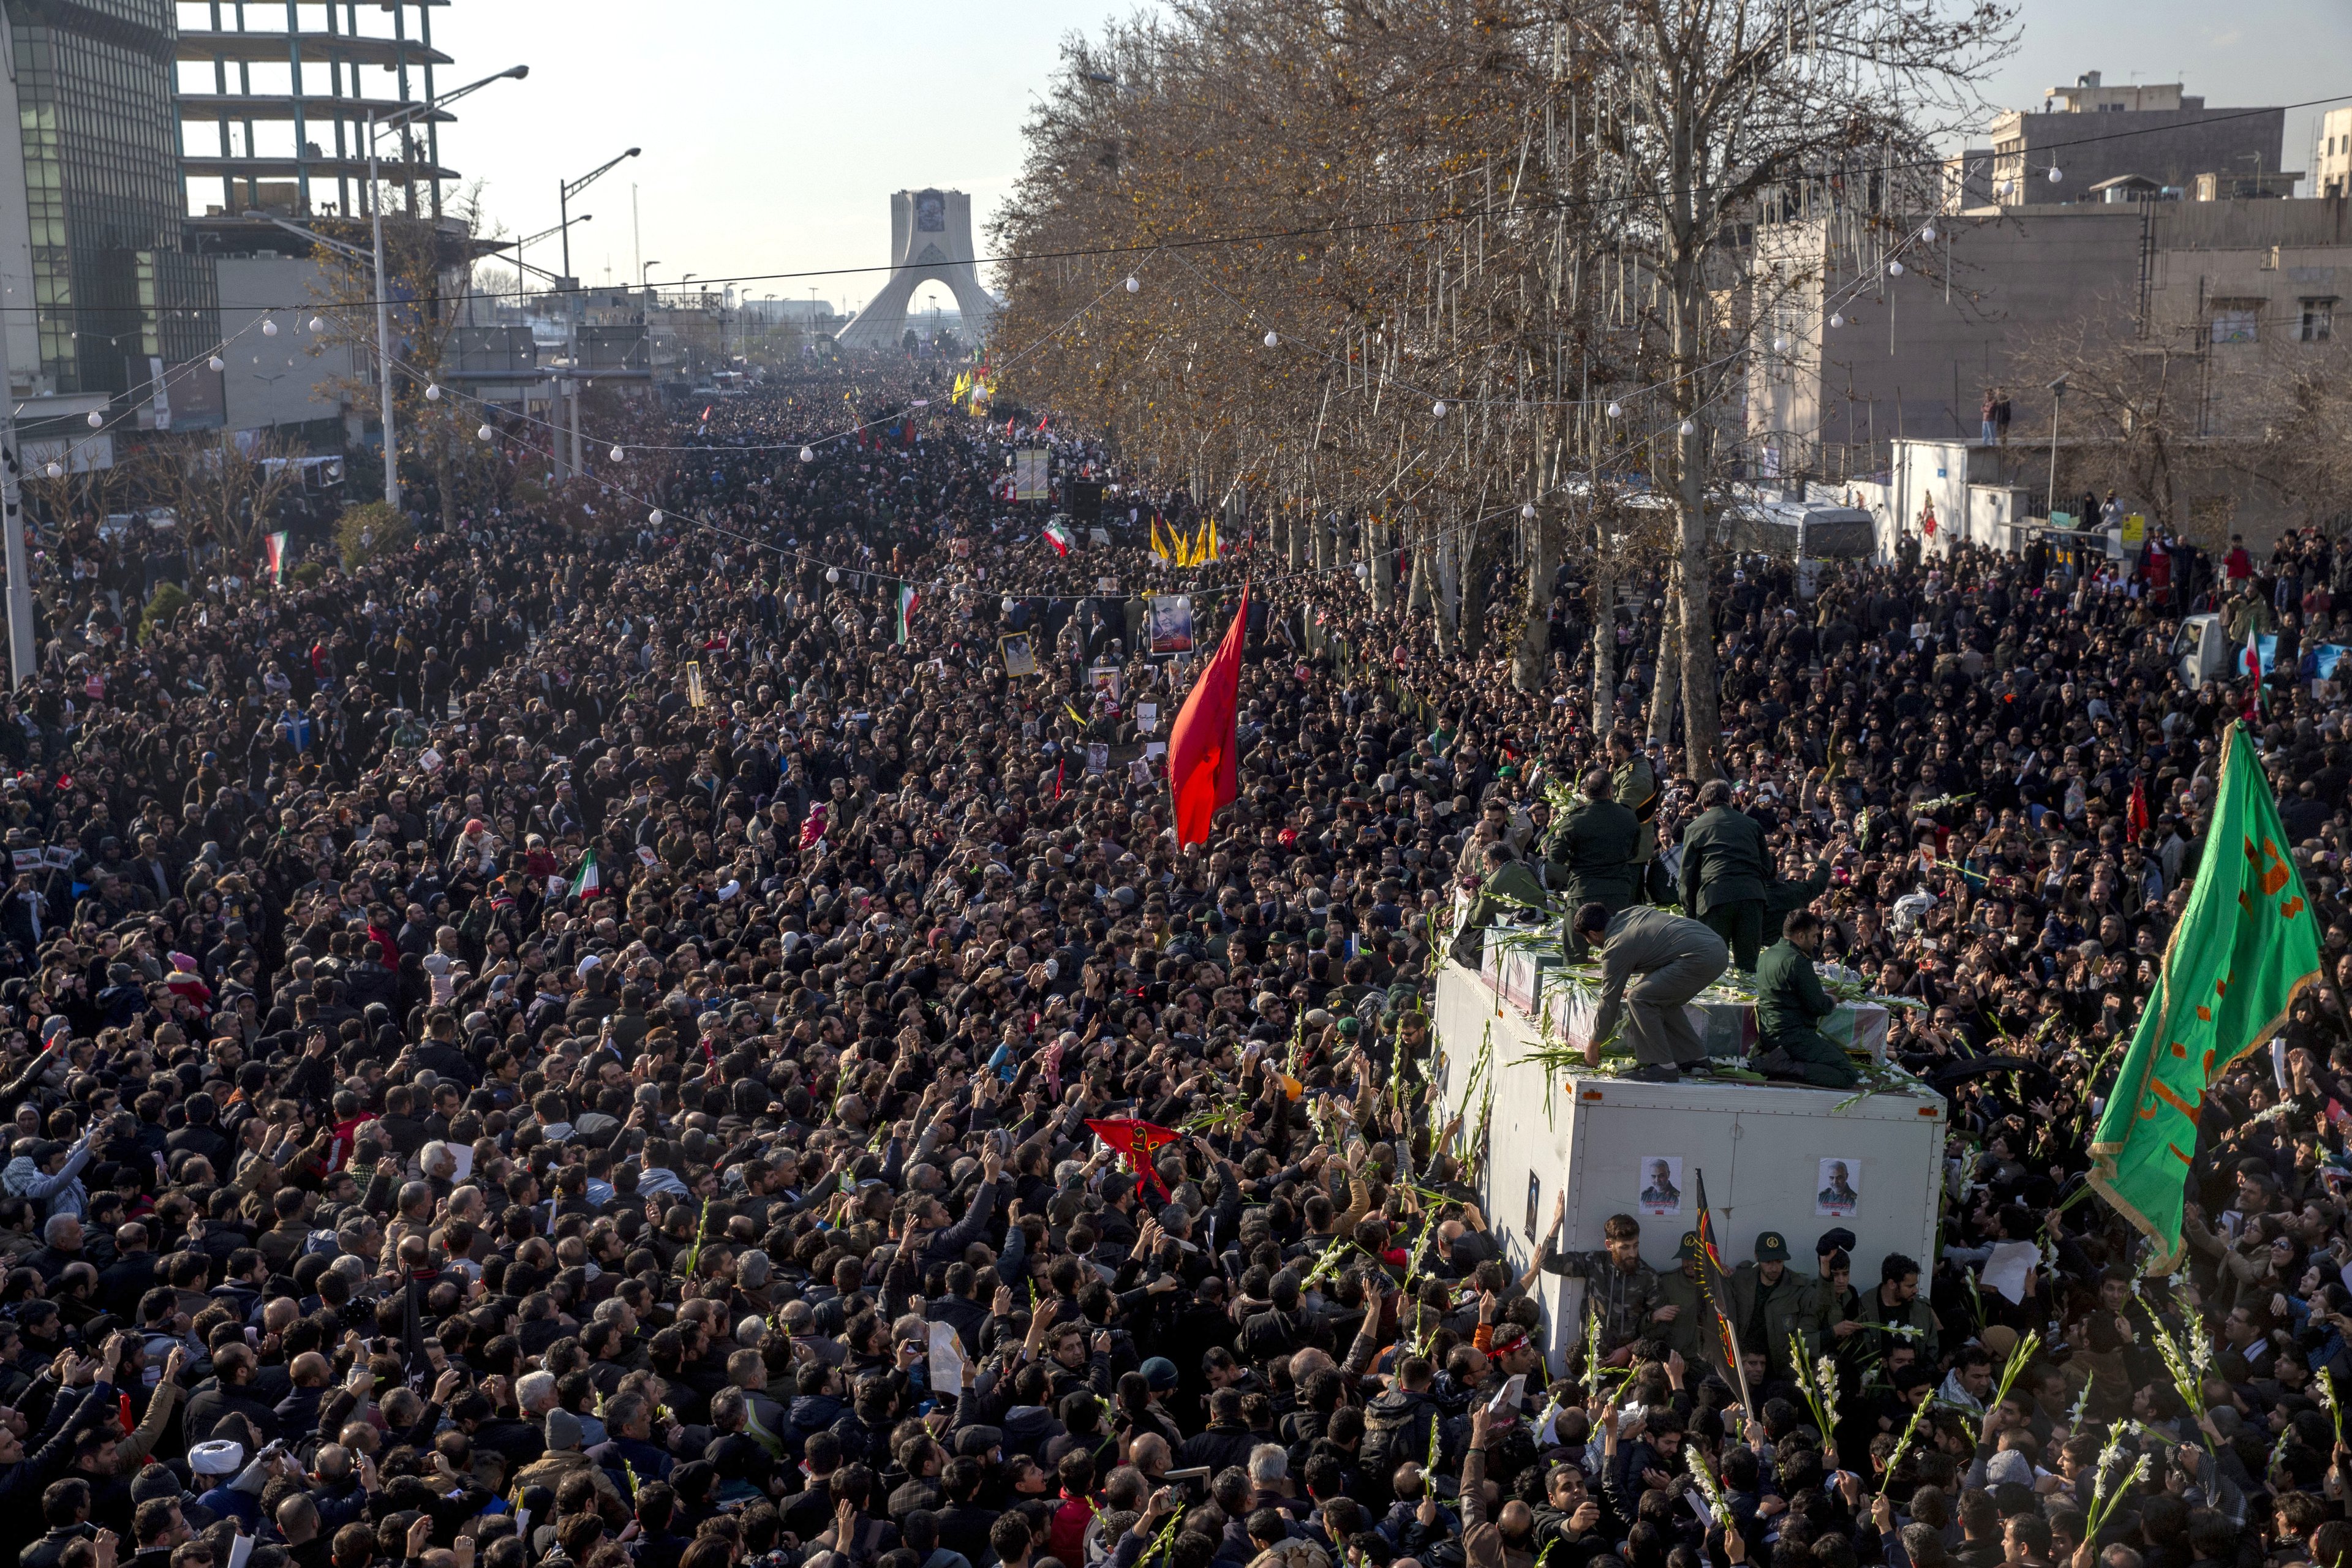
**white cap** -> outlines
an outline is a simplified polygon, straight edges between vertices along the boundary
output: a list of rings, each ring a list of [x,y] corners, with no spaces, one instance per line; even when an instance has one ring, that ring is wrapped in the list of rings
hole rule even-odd
[[[242,1446],[236,1441],[216,1439],[197,1444],[188,1451],[188,1460],[192,1472],[201,1476],[224,1476],[233,1474],[240,1468],[243,1458]]]

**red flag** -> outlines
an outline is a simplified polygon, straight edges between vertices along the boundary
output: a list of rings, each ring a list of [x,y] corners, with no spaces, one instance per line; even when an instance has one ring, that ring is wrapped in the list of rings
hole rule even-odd
[[[1169,745],[1170,778],[1175,800],[1176,833],[1180,849],[1207,840],[1215,810],[1238,797],[1236,725],[1238,686],[1249,593],[1245,583],[1240,605],[1223,638],[1193,686],[1172,726]]]
[[[2152,816],[2142,781],[2135,779],[2131,789],[2127,810],[2127,819],[2134,835],[2147,832],[2152,825]]]
[[[1149,1158],[1155,1150],[1181,1142],[1181,1135],[1175,1131],[1134,1118],[1088,1120],[1085,1124],[1108,1146],[1122,1154],[1132,1170],[1150,1180],[1164,1203],[1171,1195]]]

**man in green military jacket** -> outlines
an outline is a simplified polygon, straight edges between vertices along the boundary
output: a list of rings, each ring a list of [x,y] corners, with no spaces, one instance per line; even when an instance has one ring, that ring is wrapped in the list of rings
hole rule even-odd
[[[1700,815],[1684,828],[1679,887],[1685,910],[1724,938],[1737,967],[1753,972],[1762,940],[1766,890],[1775,870],[1763,829],[1751,816],[1732,807],[1730,784],[1717,779],[1703,785],[1699,795]]]
[[[1808,1295],[1805,1280],[1786,1267],[1790,1253],[1780,1232],[1760,1232],[1754,1246],[1754,1261],[1739,1265],[1726,1279],[1727,1314],[1733,1321],[1743,1353],[1763,1353],[1769,1376],[1785,1379],[1791,1372],[1790,1337],[1796,1333],[1802,1342],[1808,1325],[1803,1316]]]
[[[1860,1081],[1860,1076],[1841,1047],[1820,1032],[1819,1024],[1835,1011],[1836,1005],[1822,985],[1812,962],[1821,943],[1821,921],[1809,910],[1800,909],[1785,916],[1782,939],[1763,954],[1756,969],[1756,1014],[1759,1039],[1749,1065],[1770,1076],[1798,1079],[1820,1088],[1846,1089]]]
[[[1453,961],[1473,970],[1480,967],[1485,932],[1491,924],[1534,910],[1539,913],[1549,910],[1550,899],[1534,870],[1517,858],[1506,843],[1491,842],[1485,851],[1486,874],[1471,908],[1449,946]]]
[[[1630,731],[1620,730],[1612,732],[1608,744],[1611,760],[1611,785],[1614,801],[1633,812],[1640,829],[1634,854],[1636,889],[1645,889],[1647,869],[1657,854],[1655,812],[1661,797],[1654,769]]]
[[[1571,910],[1591,902],[1603,905],[1612,916],[1640,900],[1635,858],[1641,827],[1633,811],[1611,798],[1612,784],[1608,773],[1596,768],[1586,773],[1580,782],[1583,799],[1553,830],[1546,852],[1559,872],[1553,879],[1563,887],[1563,900]],[[1586,955],[1586,945],[1572,930],[1568,938],[1569,957],[1580,962]]]
[[[1653,1318],[1657,1337],[1692,1366],[1718,1364],[1721,1360],[1718,1337],[1714,1333],[1714,1310],[1707,1299],[1697,1263],[1703,1254],[1697,1231],[1684,1234],[1676,1257],[1680,1268],[1658,1273]]]

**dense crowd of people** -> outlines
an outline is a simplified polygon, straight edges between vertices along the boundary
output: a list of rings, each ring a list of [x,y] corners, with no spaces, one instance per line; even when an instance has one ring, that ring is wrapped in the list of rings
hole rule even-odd
[[[1493,650],[1436,654],[1427,622],[1230,522],[1221,560],[1178,569],[1150,552],[1150,517],[1190,530],[1202,507],[1049,430],[1063,480],[1102,483],[1102,519],[1060,542],[1003,492],[1008,428],[948,412],[940,374],[875,363],[810,370],[632,439],[646,493],[615,493],[602,522],[475,504],[459,531],[304,581],[203,580],[167,621],[105,570],[51,574],[38,681],[6,700],[0,798],[14,879],[0,910],[0,1040],[16,1131],[0,1180],[0,1536],[27,1568],[1994,1568],[2345,1567],[2344,1450],[2331,1381],[2352,1373],[2345,1125],[2352,1101],[2347,699],[2310,660],[2336,632],[2330,542],[2078,566],[1963,550],[1829,568],[1810,595],[1772,562],[1724,560],[1716,590],[1730,798],[1821,921],[1820,951],[1902,998],[1891,1054],[1949,1098],[1952,1132],[1939,1256],[1854,1257],[1853,1233],[1762,1237],[1727,1292],[1750,1364],[1727,1367],[1689,1241],[1614,1219],[1599,1254],[1498,1235],[1475,1184],[1478,1151],[1426,1100],[1434,980],[1496,842],[1541,861],[1559,791],[1640,757],[1658,787],[1649,841],[1670,862],[1701,808],[1659,667],[1660,584],[1597,602],[1572,556],[1550,587],[1549,669],[1527,690]],[[2223,731],[2248,707],[2246,682],[2182,680],[2172,642],[2190,609],[2294,633],[2252,721],[2326,940],[2327,980],[2215,1092],[2195,1151],[2187,1255],[2163,1267],[2083,1186],[2088,1129],[2196,872]],[[1158,750],[1248,579],[1238,797],[1204,846],[1177,847]],[[1193,658],[1153,654],[1150,594],[1190,595]],[[1544,1271],[1582,1279],[1590,1334],[1545,1324]],[[1087,1125],[1126,1118],[1181,1134],[1129,1160]],[[95,535],[42,541],[51,563],[111,549]],[[1620,709],[1592,722],[1594,647]]]

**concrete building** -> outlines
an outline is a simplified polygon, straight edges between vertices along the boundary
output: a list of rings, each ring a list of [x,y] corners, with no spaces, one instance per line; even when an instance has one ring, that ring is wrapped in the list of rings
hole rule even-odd
[[[2352,106],[2330,110],[2319,121],[2313,161],[2314,194],[2322,197],[2352,195]]]
[[[369,372],[353,364],[351,349],[309,329],[316,311],[300,304],[325,297],[326,280],[320,265],[308,257],[255,254],[223,257],[216,261],[225,369],[220,374],[222,421],[232,433],[268,429],[316,450],[341,447],[348,400]],[[266,316],[280,328],[276,337],[262,336],[257,322]]]
[[[171,47],[177,62],[177,113],[185,138],[186,210],[229,216],[261,210],[289,216],[331,213],[357,216],[368,212],[368,121],[435,98],[436,68],[453,62],[433,45],[433,14],[445,0],[178,0],[179,27]],[[387,197],[412,216],[440,216],[440,182],[457,176],[439,161],[438,131],[454,117],[436,108],[383,134],[380,167]]]
[[[2352,198],[2032,206],[1912,220],[1915,237],[1933,225],[1935,242],[1912,241],[1898,277],[1881,256],[1854,249],[1835,219],[1774,226],[1759,233],[1759,297],[1778,300],[1767,354],[1759,354],[1747,391],[1751,472],[1764,481],[1810,477],[1832,485],[1878,484],[1908,527],[1929,499],[1972,538],[2044,512],[2051,483],[2049,363],[2123,345],[2178,378],[2171,403],[2188,440],[2220,446],[2260,437],[2264,418],[2262,383],[2336,341],[2338,306],[2352,290]],[[2189,485],[2190,507],[2228,509],[2252,538],[2287,521],[2218,465]],[[2001,447],[1980,447],[1980,405],[1995,386],[2009,396],[2013,420]],[[2067,505],[2070,435],[2061,430],[2056,483],[2060,510]]]
[[[2094,71],[2084,74],[2074,87],[2048,89],[2040,111],[2011,110],[1997,117],[1990,127],[1993,199],[2002,205],[2023,205],[2079,199],[2081,194],[2118,176],[2137,175],[2161,187],[2186,193],[2200,174],[2276,176],[2281,169],[2284,109],[2208,109],[2202,97],[2184,94],[2181,84],[2109,86]]]

